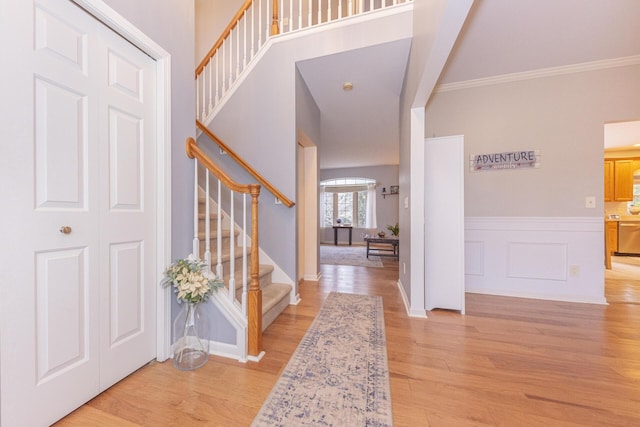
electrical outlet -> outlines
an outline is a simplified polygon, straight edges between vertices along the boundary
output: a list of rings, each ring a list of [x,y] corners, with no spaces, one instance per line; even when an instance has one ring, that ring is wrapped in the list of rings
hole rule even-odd
[[[596,206],[596,198],[593,196],[589,196],[585,197],[585,207],[588,208],[595,208]]]
[[[578,277],[580,273],[580,267],[577,265],[570,265],[569,268],[569,273],[571,277]]]

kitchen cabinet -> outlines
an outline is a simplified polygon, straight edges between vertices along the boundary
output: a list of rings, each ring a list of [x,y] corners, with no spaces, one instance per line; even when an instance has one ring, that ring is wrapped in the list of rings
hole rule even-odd
[[[616,252],[618,247],[618,221],[606,221],[606,232],[607,246],[610,252]]]
[[[614,189],[614,162],[610,160],[604,160],[604,202],[613,201]]]
[[[634,160],[626,160],[605,160],[604,165],[605,188],[604,189],[604,201],[633,201],[633,176]]]
[[[611,255],[617,251],[618,243],[618,221],[605,221],[605,269],[611,269]]]

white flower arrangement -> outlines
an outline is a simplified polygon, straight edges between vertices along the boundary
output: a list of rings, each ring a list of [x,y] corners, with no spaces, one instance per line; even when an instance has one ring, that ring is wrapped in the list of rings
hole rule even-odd
[[[190,254],[186,259],[180,259],[174,262],[164,273],[165,278],[161,282],[163,286],[167,286],[172,285],[177,296],[178,302],[186,302],[196,304],[207,300],[211,294],[223,285],[222,281],[210,271],[205,262]]]

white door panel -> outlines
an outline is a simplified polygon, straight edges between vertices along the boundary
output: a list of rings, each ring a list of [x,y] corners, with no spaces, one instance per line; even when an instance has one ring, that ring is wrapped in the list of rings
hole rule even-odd
[[[105,170],[102,191],[105,196],[100,225],[102,252],[110,255],[102,259],[102,267],[109,284],[101,288],[103,318],[101,336],[101,389],[107,388],[155,357],[155,298],[158,284],[153,282],[155,265],[156,205],[155,176],[156,153],[155,140],[155,62],[132,45],[125,43],[110,45],[104,58],[107,81],[101,113],[105,118],[101,134],[101,156],[109,161]]]
[[[1,82],[3,95],[13,106],[4,110],[3,133],[11,143],[3,147],[3,171],[10,177],[1,194],[10,211],[2,217],[11,224],[2,228],[9,243],[2,248],[2,292],[0,300],[0,392],[1,400],[0,425],[49,425],[155,357],[156,231],[155,62],[67,0],[14,1],[11,18],[0,17],[0,39],[8,40],[18,28],[30,28],[32,37],[2,42],[3,54],[13,59],[12,65],[21,73],[10,73],[11,82]],[[60,231],[62,226],[69,226],[68,234]]]
[[[452,136],[451,137],[429,138],[425,140],[425,285],[425,307],[429,310],[437,308],[465,311],[464,264],[464,136]]]

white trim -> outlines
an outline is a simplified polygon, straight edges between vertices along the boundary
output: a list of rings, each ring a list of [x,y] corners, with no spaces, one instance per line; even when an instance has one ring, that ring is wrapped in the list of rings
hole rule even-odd
[[[640,64],[640,55],[617,58],[578,64],[569,65],[536,70],[510,74],[477,79],[439,85],[435,88],[434,93],[446,92],[514,82],[542,78],[591,71],[622,67]]]
[[[305,275],[303,276],[303,280],[306,281],[318,282],[321,278],[322,276],[320,272],[316,273],[318,274],[312,275]]]
[[[165,361],[170,355],[171,323],[171,292],[169,288],[163,290],[159,287],[160,279],[165,268],[171,261],[171,125],[171,59],[170,54],[109,6],[101,0],[71,0],[75,3],[156,61],[157,81],[157,127],[156,132],[158,144],[157,149],[156,177],[157,187],[156,276],[156,282],[158,282],[156,320],[156,357],[158,361]]]
[[[409,317],[420,318],[427,318],[426,311],[422,310],[413,310],[410,308],[410,304],[407,296],[403,286],[401,280],[397,280],[397,285],[401,295],[406,312]]]

